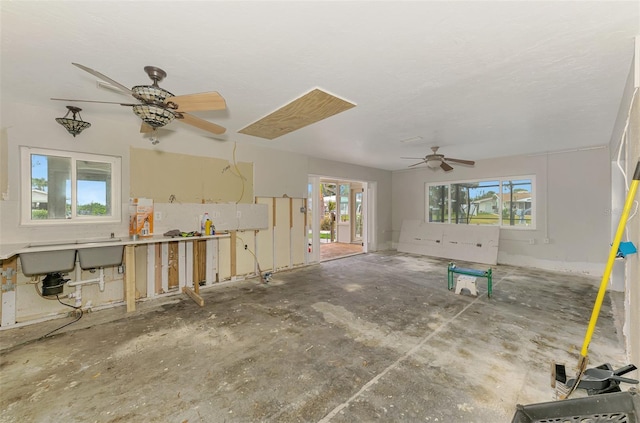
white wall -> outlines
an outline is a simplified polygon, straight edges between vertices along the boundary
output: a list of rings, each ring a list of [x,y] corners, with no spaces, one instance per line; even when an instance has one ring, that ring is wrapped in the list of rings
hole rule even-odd
[[[201,155],[225,159],[232,163],[234,154],[234,133],[229,131],[226,141],[217,140],[178,122],[171,124],[172,132],[164,131],[160,133],[160,144],[153,146],[150,141],[139,133],[139,119],[132,114],[130,119],[109,120],[100,117],[106,114],[83,110],[82,117],[93,125],[75,138],[68,134],[54,119],[65,114],[64,104],[56,103],[50,108],[40,108],[22,104],[2,104],[2,134],[0,138],[2,157],[0,163],[8,163],[7,176],[8,183],[0,182],[0,187],[6,187],[1,194],[0,209],[0,231],[2,244],[65,239],[75,239],[108,236],[112,231],[117,236],[127,236],[128,230],[126,218],[121,224],[85,225],[67,226],[63,229],[55,226],[32,228],[19,226],[20,197],[19,186],[19,145],[120,156],[122,160],[122,191],[123,217],[128,215],[129,181],[129,147],[137,147],[193,155]],[[237,162],[254,162],[254,195],[258,197],[283,197],[304,198],[307,194],[308,174],[313,173],[328,174],[346,178],[377,182],[380,190],[378,212],[386,229],[390,229],[390,172],[323,160],[312,159],[304,155],[268,148],[265,140],[265,147],[240,143],[235,144],[235,158]]]
[[[239,162],[254,162],[254,196],[281,198],[285,195],[294,198],[306,198],[309,173],[326,174],[375,183],[381,189],[375,207],[383,225],[378,236],[391,227],[390,221],[391,211],[390,200],[391,172],[328,161],[312,159],[306,156],[266,147],[274,142],[265,141],[263,146],[240,142],[234,143],[234,133],[229,131],[226,141],[218,140],[178,122],[171,124],[170,128],[159,132],[160,143],[154,147],[139,131],[140,121],[132,113],[130,119],[120,117],[111,119],[107,105],[89,107],[82,111],[82,118],[93,125],[75,138],[53,120],[67,112],[63,103],[52,102],[51,109],[22,104],[2,104],[0,133],[0,244],[8,244],[109,237],[112,232],[117,237],[128,237],[128,205],[130,178],[130,147],[227,159],[231,165],[234,159]],[[121,223],[80,225],[26,227],[20,225],[20,169],[19,146],[26,146],[118,156],[122,158],[122,214],[124,218]],[[26,276],[19,274],[17,279],[16,310],[17,320],[21,322],[66,312],[64,306],[39,298]],[[106,269],[108,278],[107,289],[102,293],[90,285],[83,293],[83,301],[91,300],[94,307],[122,301],[124,296],[122,276],[112,269]],[[221,241],[220,256],[221,275],[229,268],[229,246]],[[158,222],[158,230],[162,229],[168,222]],[[159,209],[172,205],[159,204]]]
[[[610,142],[612,167],[612,177],[611,230],[610,238],[613,239],[619,223],[619,219],[627,196],[627,183],[630,183],[637,164],[640,159],[640,93],[638,89],[640,85],[640,36],[636,40],[636,56],[630,70]],[[625,304],[623,333],[626,340],[630,364],[640,362],[640,283],[640,254],[629,255],[624,261],[619,261],[615,263],[612,281],[615,288],[625,291]],[[637,208],[632,208],[630,219],[627,223],[623,241],[631,241],[636,247],[640,246],[640,215]],[[636,205],[640,202],[640,193],[636,193]],[[626,173],[627,181],[622,175]]]
[[[425,186],[426,182],[461,181],[510,176],[536,175],[536,228],[532,230],[502,228],[500,232],[498,263],[562,271],[601,275],[608,255],[609,238],[610,172],[609,152],[606,147],[589,150],[527,157],[523,156],[476,161],[475,167],[456,166],[454,170],[446,173],[441,170],[434,171],[425,167],[394,172],[392,178],[392,202],[393,242],[397,243],[403,219],[425,219]],[[543,242],[549,238],[549,245]]]

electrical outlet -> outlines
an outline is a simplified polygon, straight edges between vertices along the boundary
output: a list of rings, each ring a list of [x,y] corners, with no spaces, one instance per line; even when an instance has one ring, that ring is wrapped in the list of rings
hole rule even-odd
[[[157,221],[161,221],[162,219],[162,212],[158,211],[156,211],[154,215],[154,219]]]
[[[535,239],[529,239],[529,244],[534,245],[535,243]]]
[[[242,215],[241,211],[237,211],[237,218],[240,219],[241,217],[241,213]]]

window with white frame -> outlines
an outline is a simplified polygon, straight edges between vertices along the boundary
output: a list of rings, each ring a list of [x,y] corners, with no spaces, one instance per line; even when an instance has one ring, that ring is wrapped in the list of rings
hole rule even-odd
[[[535,177],[530,175],[512,178],[500,178],[476,181],[466,181],[426,184],[426,214],[425,218],[426,222],[460,224],[495,225],[503,227],[535,229]]]
[[[120,157],[25,147],[21,147],[21,224],[26,225],[114,222],[121,221],[121,161]]]

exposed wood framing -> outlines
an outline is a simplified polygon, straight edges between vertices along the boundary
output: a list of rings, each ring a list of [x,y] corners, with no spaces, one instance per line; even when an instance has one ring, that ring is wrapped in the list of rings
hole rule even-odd
[[[272,207],[272,226],[275,227],[276,225],[276,200],[277,199],[273,198]]]
[[[156,268],[157,264],[156,257],[156,249],[154,244],[148,244],[146,250],[147,248],[146,263],[147,270],[146,285],[146,297],[150,298],[156,295],[157,291],[156,286]]]
[[[236,231],[230,231],[230,251],[231,273],[231,277],[237,276],[237,236]]]
[[[125,245],[125,296],[127,312],[132,312],[136,310],[135,299],[136,290],[135,281],[135,273],[136,269],[135,260],[135,245]]]
[[[289,198],[289,225],[290,229],[293,228],[293,198]]]
[[[219,273],[218,264],[219,244],[217,239],[209,239],[204,242],[205,250],[205,264],[206,268],[204,278],[205,276],[206,286],[209,286],[218,281],[218,271]]]
[[[169,292],[169,273],[170,266],[169,255],[170,247],[169,243],[162,243],[161,248],[161,277],[162,293],[166,293]]]
[[[192,289],[186,286],[182,288],[183,293],[185,293],[197,303],[200,307],[204,307],[204,301],[202,297]],[[197,283],[196,286],[198,285]]]
[[[163,293],[162,274],[163,265],[162,244],[155,244],[153,249],[154,253],[155,266],[154,267],[155,292],[156,293]]]
[[[7,260],[1,261],[2,273],[0,297],[2,301],[1,326],[8,326],[16,324],[16,299],[17,269],[17,255]]]
[[[179,264],[179,257],[178,246],[179,242],[168,242],[169,249],[169,253],[168,262],[169,269],[168,275],[169,277],[168,282],[168,286],[169,290],[177,288],[179,285],[179,272],[178,268]]]
[[[194,242],[193,259],[194,264],[193,271],[193,275],[194,287],[196,284],[196,282],[202,282],[206,280],[207,268],[206,253],[207,245],[207,241],[203,240],[199,240]]]

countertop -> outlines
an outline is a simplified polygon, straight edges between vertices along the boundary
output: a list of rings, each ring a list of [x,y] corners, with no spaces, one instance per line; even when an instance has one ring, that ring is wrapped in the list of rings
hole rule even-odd
[[[138,245],[154,243],[191,241],[212,239],[225,238],[230,237],[229,233],[221,233],[216,235],[181,237],[183,236],[170,237],[161,235],[157,235],[146,237],[139,237],[135,239],[128,237],[89,239],[68,240],[57,242],[52,241],[25,243],[0,244],[0,260],[5,260],[22,253],[28,253],[50,251],[56,251],[74,249],[80,249],[102,247],[121,245]]]

